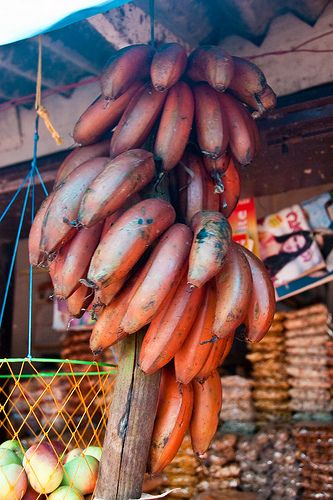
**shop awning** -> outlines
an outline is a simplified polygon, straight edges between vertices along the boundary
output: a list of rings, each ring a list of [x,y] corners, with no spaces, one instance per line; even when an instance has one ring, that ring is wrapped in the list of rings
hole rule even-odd
[[[39,34],[58,29],[66,26],[70,24],[120,6],[128,2],[128,0],[32,0],[11,0],[2,3],[3,7],[0,19],[0,45],[4,45],[35,36]]]

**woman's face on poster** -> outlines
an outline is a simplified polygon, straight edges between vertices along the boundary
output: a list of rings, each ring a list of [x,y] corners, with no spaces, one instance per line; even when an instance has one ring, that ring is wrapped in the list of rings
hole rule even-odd
[[[306,242],[305,237],[301,235],[294,235],[296,236],[292,236],[282,244],[281,251],[285,252],[286,253],[292,253],[296,252],[300,250],[305,246]]]

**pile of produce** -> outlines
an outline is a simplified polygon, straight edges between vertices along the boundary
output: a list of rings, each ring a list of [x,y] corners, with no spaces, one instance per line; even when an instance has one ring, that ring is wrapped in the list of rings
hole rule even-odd
[[[222,409],[220,413],[220,417],[223,422],[222,429],[225,432],[243,432],[245,433],[254,431],[255,427],[254,422],[254,410],[252,400],[252,388],[253,382],[249,379],[235,375],[222,377],[223,396],[222,403]]]
[[[271,500],[291,499],[298,498],[299,484],[299,466],[296,456],[296,447],[289,428],[287,426],[283,427],[267,426],[253,436],[240,439],[238,445],[236,457],[241,469],[241,490],[256,492],[257,498]]]
[[[59,441],[41,441],[25,449],[21,443],[15,440],[5,441],[0,446],[0,495],[2,499],[11,500],[25,499],[34,500],[41,498],[46,494],[49,500],[61,500],[65,499],[74,500],[83,500],[93,493],[96,484],[102,448],[95,446],[90,446],[83,450],[76,448],[66,452],[65,446]]]
[[[251,344],[250,348],[251,352],[246,356],[252,362],[253,394],[252,392],[253,401],[256,412],[256,420],[258,425],[264,425],[268,422],[278,421],[290,418],[289,401],[289,387],[288,378],[286,370],[285,349],[285,339],[283,322],[284,314],[279,312],[275,314],[273,322],[268,332],[263,341],[258,344]]]
[[[287,371],[291,388],[289,392],[290,396],[290,408],[295,412],[294,416],[296,419],[329,418],[332,408],[330,388],[331,384],[328,365],[327,350],[329,313],[326,306],[322,304],[316,304],[287,314],[284,323],[286,330],[286,353]]]
[[[301,490],[301,498],[308,499],[332,499],[333,495],[333,424],[309,424],[303,424],[296,427],[293,432],[298,450],[298,455],[301,465],[301,474],[300,478]]]
[[[240,484],[240,470],[239,465],[236,461],[237,438],[237,434],[217,434],[210,447],[202,458],[201,462],[201,466],[198,471],[200,480],[197,488],[199,492],[207,491],[217,493],[222,493],[226,491],[238,488]]]
[[[252,62],[227,54],[221,47],[207,46],[194,50],[189,57],[179,44],[164,44],[155,51],[147,45],[134,45],[118,51],[109,61],[101,78],[102,95],[84,112],[75,127],[73,137],[80,146],[70,154],[59,168],[54,189],[37,213],[29,238],[30,262],[34,265],[48,265],[56,297],[66,300],[70,314],[77,316],[90,307],[97,320],[90,339],[90,348],[97,355],[126,336],[146,329],[139,361],[140,368],[149,375],[163,368],[159,401],[149,463],[149,472],[158,473],[170,462],[178,450],[186,431],[190,429],[194,452],[205,453],[216,430],[221,403],[221,382],[217,371],[231,347],[235,331],[241,327],[250,341],[259,342],[270,326],[275,308],[274,289],[262,262],[249,251],[232,241],[231,228],[227,219],[237,203],[240,188],[238,167],[252,161],[258,149],[258,132],[251,110],[256,117],[275,105],[275,97],[260,69]]]

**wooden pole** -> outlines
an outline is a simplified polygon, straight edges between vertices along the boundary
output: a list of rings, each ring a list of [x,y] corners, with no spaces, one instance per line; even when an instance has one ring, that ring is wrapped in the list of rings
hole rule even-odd
[[[122,352],[119,364],[114,394],[111,405],[100,465],[99,475],[95,493],[95,500],[121,500],[136,499],[141,497],[143,480],[147,462],[157,405],[160,373],[147,376],[140,370],[137,363],[144,332],[129,336],[122,341]]]

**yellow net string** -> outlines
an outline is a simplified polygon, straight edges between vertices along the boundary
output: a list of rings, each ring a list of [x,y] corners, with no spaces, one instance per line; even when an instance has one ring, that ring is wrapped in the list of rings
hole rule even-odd
[[[42,75],[42,39],[40,35],[38,38],[38,63],[37,76],[36,89],[35,108],[37,113],[43,120],[46,126],[52,137],[59,146],[63,143],[62,139],[60,135],[55,128],[52,123],[47,110],[42,104],[41,97]]]

